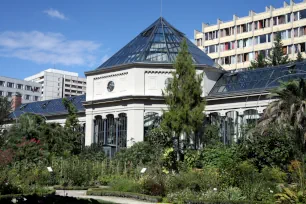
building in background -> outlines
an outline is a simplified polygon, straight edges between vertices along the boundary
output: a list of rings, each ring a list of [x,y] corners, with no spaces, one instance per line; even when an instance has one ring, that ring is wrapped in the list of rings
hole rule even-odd
[[[78,76],[78,73],[54,69],[48,69],[29,77],[25,78],[26,81],[30,81],[38,83],[42,85],[41,96],[42,100],[48,100],[67,97],[76,96],[85,94],[86,90],[86,78],[82,78]]]
[[[8,97],[10,101],[15,93],[19,93],[20,94],[22,99],[22,103],[27,103],[41,100],[41,95],[42,85],[34,82],[31,82],[23,80],[6,77],[0,76],[0,96]]]
[[[289,4],[284,1],[284,7],[280,8],[266,7],[265,12],[259,13],[252,11],[249,12],[249,16],[241,17],[233,16],[233,20],[228,22],[224,22],[218,19],[217,24],[215,25],[202,24],[202,31],[195,30],[194,38],[197,45],[200,48],[226,70],[235,69],[246,68],[250,66],[252,60],[255,60],[260,53],[267,57],[268,56],[273,45],[273,40],[276,33],[280,32],[284,47],[283,48],[284,53],[288,54],[291,59],[295,60],[298,52],[302,53],[303,57],[306,57],[305,51],[306,33],[306,1],[304,0],[300,3],[295,3],[291,0]]]

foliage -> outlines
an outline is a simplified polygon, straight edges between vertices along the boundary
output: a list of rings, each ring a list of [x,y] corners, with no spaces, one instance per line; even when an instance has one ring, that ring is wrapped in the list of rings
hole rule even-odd
[[[216,145],[220,143],[219,128],[217,125],[205,125],[204,135],[203,140],[204,145]]]
[[[143,200],[156,203],[162,201],[162,197],[156,196],[151,196],[137,193],[127,192],[115,191],[109,190],[105,190],[100,188],[98,189],[89,189],[86,193],[87,195],[102,196],[114,196],[119,197],[132,198],[136,199]]]
[[[106,202],[94,199],[82,199],[71,197],[65,196],[61,196],[52,194],[44,195],[46,194],[40,195],[35,194],[31,194],[29,195],[18,195],[0,196],[0,202],[3,203],[20,203],[25,204],[44,203],[48,203],[67,204],[95,204],[108,203],[112,203],[110,202]]]
[[[276,97],[279,99],[270,103],[261,120],[258,127],[263,129],[262,133],[264,133],[272,122],[282,127],[287,127],[293,129],[295,133],[292,138],[297,148],[302,154],[306,152],[305,144],[306,146],[306,137],[304,136],[306,132],[306,85],[304,80],[300,79],[299,81],[291,81],[286,83],[282,83],[280,87],[272,91],[272,96]]]
[[[189,189],[195,192],[205,191],[209,189],[222,187],[221,186],[221,177],[217,169],[213,168],[206,168],[200,171],[196,171],[180,172],[180,174],[174,175],[169,175],[167,180],[166,185],[167,192],[171,193],[172,192],[176,192],[185,189]]]
[[[251,61],[251,66],[248,68],[250,69],[263,68],[267,66],[268,64],[266,60],[265,59],[264,55],[261,53],[260,53],[257,58],[257,60]]]
[[[302,52],[298,52],[296,61],[298,62],[302,62],[304,59],[301,53]]]
[[[115,161],[118,161],[125,162],[131,165],[136,165],[141,164],[145,165],[153,162],[158,160],[160,157],[160,153],[159,151],[155,151],[156,149],[150,143],[146,142],[140,142],[136,143],[131,147],[127,149],[122,149],[121,151],[117,152],[114,158]]]
[[[270,124],[265,133],[261,134],[260,130],[253,132],[252,137],[245,141],[243,146],[241,149],[241,153],[244,157],[249,159],[260,169],[266,166],[277,166],[285,170],[287,169],[287,166],[294,157],[296,151],[294,143],[292,140],[292,131],[284,128],[279,128],[278,126],[274,126]]]
[[[297,192],[292,189],[284,187],[282,192],[280,193],[275,194],[276,202],[274,203],[282,204],[293,203],[297,204],[301,204],[306,203],[306,198],[305,193],[304,193],[301,191]]]
[[[11,110],[11,102],[7,100],[9,99],[6,97],[1,97],[0,95],[0,128],[3,123],[5,119],[6,120]]]
[[[272,67],[273,66],[277,66],[282,64],[286,64],[290,62],[288,55],[284,54],[283,49],[283,45],[280,33],[278,33],[273,37],[275,37],[274,42],[271,53],[271,55],[268,59],[268,60]]]
[[[111,189],[115,191],[130,192],[138,193],[141,192],[141,188],[140,184],[136,181],[132,179],[124,178],[119,178],[121,179],[117,179],[110,182]]]
[[[82,142],[83,142],[82,135],[80,131],[81,127],[80,127],[78,118],[77,114],[77,110],[73,103],[69,100],[67,98],[63,98],[62,101],[62,102],[67,110],[68,111],[68,115],[65,122],[65,129],[67,130],[69,142],[74,145],[73,146],[72,152],[75,154],[77,154],[81,152]]]
[[[209,166],[225,170],[233,167],[239,160],[238,150],[238,146],[232,146],[228,147],[222,144],[218,144],[220,145],[206,147],[206,148],[202,150],[199,158],[202,162],[204,167],[205,166]]]
[[[204,117],[203,110],[204,112],[205,102],[201,96],[202,94],[202,86],[201,86],[203,75],[196,75],[196,70],[193,64],[192,58],[188,51],[188,46],[185,40],[181,43],[181,49],[174,64],[175,71],[172,74],[173,78],[169,86],[167,86],[163,92],[163,95],[168,108],[163,114],[162,126],[168,128],[174,135],[176,142],[175,141],[176,148],[175,148],[180,160],[183,160],[183,151],[186,145],[190,145],[190,141],[192,138],[196,146],[198,138],[192,137],[197,135],[197,131],[201,128]],[[185,143],[181,145],[181,135],[183,132],[185,136]]]
[[[84,160],[98,161],[102,161],[106,159],[105,154],[103,150],[100,146],[96,144],[92,144],[91,146],[87,146],[83,148],[82,152],[80,154],[80,158]]]

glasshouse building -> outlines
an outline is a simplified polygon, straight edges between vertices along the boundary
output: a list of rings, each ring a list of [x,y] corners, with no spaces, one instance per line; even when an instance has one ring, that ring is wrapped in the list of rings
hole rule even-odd
[[[163,18],[159,18],[130,42],[95,70],[86,72],[87,84],[86,95],[78,96],[69,98],[78,110],[79,119],[85,135],[85,145],[96,143],[104,147],[109,156],[121,148],[130,147],[134,142],[143,141],[146,133],[153,123],[161,117],[162,111],[167,109],[161,92],[171,80],[174,62],[179,51],[181,42],[185,39],[196,70],[199,74],[205,72],[202,85],[203,95],[207,102],[205,110],[206,118],[203,124],[209,123],[218,124],[220,128],[220,137],[224,143],[234,143],[242,136],[242,127],[246,124],[255,123],[272,99],[268,97],[268,90],[279,86],[281,82],[306,77],[306,67],[305,63],[299,63],[270,68],[242,71],[236,71],[226,72],[195,45],[181,32],[175,28]],[[49,122],[57,122],[64,124],[67,112],[60,99],[41,101],[22,105],[11,114],[12,123],[23,113],[31,113],[43,116]]]

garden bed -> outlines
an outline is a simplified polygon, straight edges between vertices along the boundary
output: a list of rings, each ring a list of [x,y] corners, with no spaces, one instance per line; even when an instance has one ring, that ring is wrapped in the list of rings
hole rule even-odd
[[[189,204],[266,204],[266,203],[258,201],[254,202],[256,201],[229,201],[219,200],[203,201],[187,200],[189,201],[185,201],[184,203]]]
[[[88,195],[97,196],[109,196],[122,197],[135,199],[147,201],[152,202],[160,202],[162,201],[162,197],[158,196],[151,196],[143,194],[134,193],[130,192],[126,192],[116,191],[106,190],[98,188],[91,188],[93,189],[89,189],[86,194]]]

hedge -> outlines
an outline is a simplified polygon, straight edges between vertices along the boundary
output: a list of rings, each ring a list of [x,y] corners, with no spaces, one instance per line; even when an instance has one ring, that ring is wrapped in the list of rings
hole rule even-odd
[[[63,186],[57,185],[52,187],[56,190],[87,190],[91,188],[96,188],[96,186],[83,186],[85,187],[81,186],[69,186],[65,187]]]
[[[266,204],[265,202],[257,201],[229,201],[219,200],[203,201],[188,200],[183,203],[188,204]]]
[[[154,203],[160,202],[162,201],[162,197],[158,196],[150,196],[148,195],[135,193],[129,192],[114,191],[101,189],[95,188],[91,188],[93,189],[89,189],[86,194],[88,195],[99,196],[110,196],[121,197],[130,198],[147,201],[152,202],[156,202]]]
[[[50,192],[46,193],[40,193],[24,194],[12,194],[0,195],[0,201],[4,199],[10,199],[23,197],[27,196],[36,195],[42,196],[51,195],[55,195],[55,190],[50,190]]]

